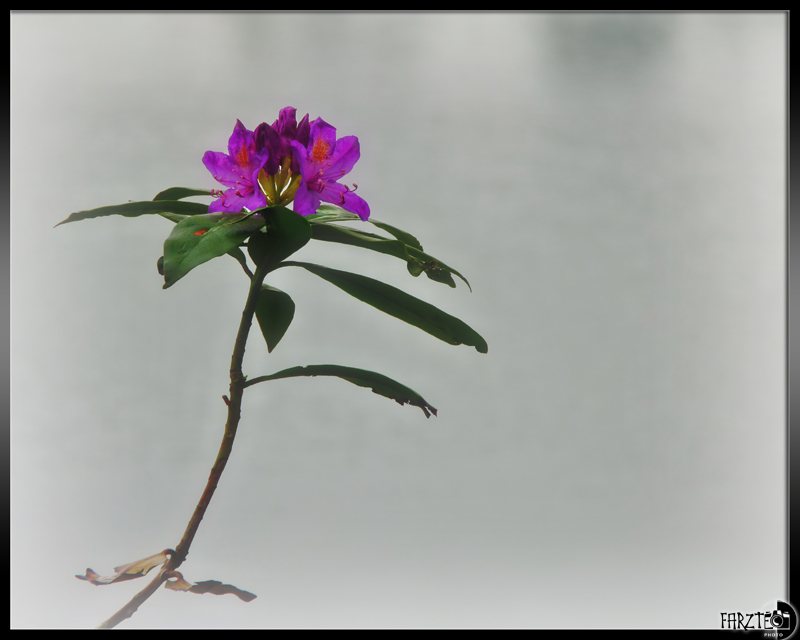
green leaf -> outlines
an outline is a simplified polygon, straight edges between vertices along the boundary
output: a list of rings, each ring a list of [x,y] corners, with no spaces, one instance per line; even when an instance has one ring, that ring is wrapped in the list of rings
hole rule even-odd
[[[196,196],[211,196],[212,192],[208,190],[184,188],[182,187],[173,187],[160,192],[153,199],[154,201],[167,200],[179,200],[187,197]]]
[[[457,271],[451,267],[431,256],[408,245],[408,252],[415,262],[414,269],[421,269],[429,279],[442,283],[454,288],[456,286],[451,274],[458,276],[467,286],[471,291],[471,286],[465,277]],[[410,273],[412,264],[410,261],[408,264]]]
[[[193,189],[180,187],[174,187],[162,191],[154,197],[153,201],[158,201],[171,200],[176,201],[186,197],[197,196],[211,196],[212,192],[208,190]],[[187,214],[181,214],[169,212],[160,212],[161,216],[176,223],[187,217]],[[198,213],[209,213],[205,204],[206,210],[202,212],[198,207]]]
[[[165,281],[163,288],[168,288],[194,268],[214,258],[228,253],[242,243],[253,233],[264,226],[264,218],[252,213],[240,214],[214,213],[189,217],[178,222],[164,244],[164,252],[163,269]]]
[[[181,216],[194,216],[208,213],[208,205],[200,203],[186,202],[175,200],[160,200],[157,201],[130,202],[118,205],[102,207],[90,210],[76,212],[71,214],[56,226],[70,222],[74,222],[91,218],[102,217],[113,215],[121,215],[127,217],[136,217],[151,214],[177,214]],[[169,215],[164,216],[173,219]]]
[[[417,257],[418,261],[425,257],[430,257],[431,259],[416,263],[413,267],[414,271],[418,269],[425,272],[426,276],[433,281],[445,284],[453,288],[456,286],[451,274],[457,274],[468,287],[471,292],[471,287],[468,282],[461,274],[434,258],[425,254]],[[413,270],[409,269],[413,276]],[[413,251],[410,247],[408,251]]]
[[[451,274],[455,274],[462,279],[471,290],[469,283],[461,274],[424,252],[397,239],[393,239],[351,228],[333,224],[312,224],[312,237],[317,240],[351,245],[394,256],[407,262],[408,271],[415,277],[424,271],[429,278],[452,287],[456,286]]]
[[[338,377],[361,387],[370,388],[375,393],[394,400],[402,405],[409,404],[419,407],[428,419],[431,414],[437,415],[437,410],[414,391],[390,378],[378,373],[361,369],[327,364],[329,365],[311,365],[304,367],[300,366],[286,369],[271,375],[257,377],[249,380],[245,383],[245,387],[265,381],[295,377],[316,376],[329,376]]]
[[[265,221],[264,233],[252,234],[248,243],[248,252],[257,266],[266,267],[267,272],[271,271],[283,260],[294,253],[307,244],[311,237],[311,225],[304,217],[282,206],[274,206],[257,210],[263,217]]]
[[[410,260],[405,244],[397,240],[337,225],[325,223],[325,224],[312,224],[312,239],[352,245],[395,256],[404,260]]]
[[[361,221],[359,216],[334,205],[322,203],[318,208],[315,214],[306,216],[306,220],[313,224],[334,221],[338,222],[345,221]]]
[[[248,266],[246,257],[243,251],[238,247],[238,246],[228,252],[228,254],[239,262],[245,272],[248,276],[252,278],[253,274],[250,270]]]
[[[403,243],[416,249],[422,252],[423,248],[415,236],[385,223],[379,222],[370,218],[369,221],[375,226],[387,232]]]
[[[292,321],[295,310],[295,304],[289,295],[282,291],[263,284],[259,295],[255,312],[262,334],[267,344],[268,352],[272,352],[282,338]]]
[[[362,221],[359,216],[335,205],[323,203],[318,208],[316,213],[306,217],[307,220],[313,224],[325,224],[331,222],[339,222]],[[411,234],[386,223],[379,222],[371,217],[368,221],[375,226],[387,232],[401,242],[422,252],[423,247],[415,237]]]
[[[328,281],[354,297],[386,313],[417,327],[443,341],[455,345],[462,344],[475,347],[479,353],[488,353],[488,345],[482,337],[464,322],[442,311],[436,307],[387,284],[361,275],[303,262],[285,262],[282,266],[299,266]]]
[[[361,221],[360,217],[340,207],[331,204],[323,203],[318,208],[315,214],[305,217],[313,224],[321,223],[351,221]],[[411,234],[386,223],[379,222],[373,218],[369,218],[369,222],[375,226],[387,232],[403,243],[416,249],[422,252],[423,248],[419,241]]]

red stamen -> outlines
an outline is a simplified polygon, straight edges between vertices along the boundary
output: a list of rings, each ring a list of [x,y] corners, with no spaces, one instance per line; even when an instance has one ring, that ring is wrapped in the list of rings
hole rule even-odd
[[[234,159],[237,165],[247,165],[249,162],[248,150],[247,147],[242,146],[235,152]]]
[[[314,142],[310,154],[312,161],[319,162],[323,161],[328,157],[330,150],[330,144],[318,137]]]

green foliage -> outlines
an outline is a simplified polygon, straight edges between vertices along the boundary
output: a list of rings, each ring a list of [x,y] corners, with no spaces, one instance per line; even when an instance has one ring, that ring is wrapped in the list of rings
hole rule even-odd
[[[255,264],[267,272],[272,271],[282,261],[307,244],[311,237],[311,225],[304,217],[282,206],[275,206],[257,210],[264,220],[264,232],[253,234],[248,244],[248,251]]]
[[[370,222],[375,226],[389,233],[397,239],[409,246],[421,251],[424,250],[422,246],[414,236],[393,226],[371,219]]]
[[[160,200],[154,201],[130,202],[118,205],[102,207],[90,210],[76,212],[71,214],[64,220],[54,226],[87,219],[115,215],[121,215],[127,217],[137,217],[143,215],[158,214],[175,221],[188,216],[207,214],[209,206],[201,203],[186,202],[175,200]]]
[[[340,224],[361,220],[358,216],[334,205],[322,204],[315,215],[304,217],[282,206],[273,206],[239,214],[221,213],[208,214],[208,205],[181,201],[187,197],[212,195],[208,190],[174,187],[158,193],[153,201],[133,202],[73,213],[62,223],[113,215],[129,217],[157,214],[176,223],[164,244],[164,252],[158,263],[158,270],[164,277],[163,288],[167,289],[196,267],[221,255],[231,255],[240,263],[248,276],[261,278],[283,265],[301,267],[336,286],[357,299],[381,311],[410,324],[449,344],[473,346],[480,354],[489,351],[486,341],[468,325],[434,306],[385,283],[365,276],[306,262],[286,261],[312,239],[352,246],[388,255],[404,261],[410,274],[416,277],[424,272],[431,280],[455,287],[454,275],[470,285],[459,272],[425,252],[415,236],[391,225],[370,219],[370,223],[390,236],[384,236]],[[437,411],[415,392],[382,374],[338,365],[313,365],[306,367],[296,367],[248,381],[247,386],[261,381],[300,376],[335,376],[405,404],[421,407],[427,418]],[[262,283],[255,306],[255,315],[269,352],[281,341],[294,317],[295,305],[289,294]],[[256,275],[249,269],[243,246],[256,266]]]
[[[259,210],[265,222],[264,230],[251,234],[248,243],[248,251],[260,272],[266,274],[276,268],[285,259],[306,245],[311,237],[311,226],[305,218],[283,206],[275,206]],[[295,310],[295,304],[289,295],[284,292],[266,285],[262,285],[255,312],[262,334],[267,344],[268,352],[272,351],[282,338],[292,321]]]
[[[212,192],[208,190],[194,189],[180,187],[173,187],[162,191],[153,198],[154,201],[167,200],[179,200],[187,197],[196,196],[211,196]]]
[[[316,213],[305,217],[312,224],[332,222],[355,221],[360,221],[359,216],[334,205],[322,203],[318,208]]]
[[[268,352],[272,352],[285,333],[292,321],[295,310],[295,305],[291,297],[282,291],[267,285],[262,285],[255,312],[262,334],[267,344]]]
[[[247,263],[247,259],[243,251],[239,247],[235,247],[235,248],[229,251],[228,254],[238,261],[244,270],[248,275],[252,276]],[[163,276],[163,268],[158,272]],[[161,259],[163,265],[163,256]]]
[[[235,249],[257,230],[264,226],[264,218],[250,214],[227,214],[215,213],[189,217],[178,222],[164,244],[163,274],[165,279],[164,288],[168,288],[194,268],[214,258],[228,253]]]
[[[365,276],[305,262],[286,262],[285,265],[301,267],[333,284],[354,297],[384,312],[421,329],[445,342],[455,345],[463,344],[475,347],[478,352],[487,353],[488,345],[480,335],[462,321],[440,310],[434,306],[410,295],[392,286]]]
[[[419,407],[424,413],[426,417],[437,414],[437,410],[414,391],[390,378],[381,374],[366,370],[343,366],[326,364],[293,367],[273,374],[252,379],[246,382],[245,386],[250,386],[259,382],[286,378],[306,376],[330,376],[337,377],[362,387],[369,388],[375,393],[394,400],[400,404],[409,404]]]
[[[425,253],[421,249],[406,243],[412,242],[421,247],[414,237],[392,227],[397,237],[402,237],[407,240],[392,239],[362,231],[329,223],[312,224],[313,238],[317,240],[346,244],[394,256],[407,262],[408,270],[413,276],[417,276],[424,271],[430,279],[446,284],[454,288],[456,285],[451,274],[455,274],[470,286],[467,280],[459,273],[435,258]],[[383,228],[389,227],[381,223],[373,223]]]

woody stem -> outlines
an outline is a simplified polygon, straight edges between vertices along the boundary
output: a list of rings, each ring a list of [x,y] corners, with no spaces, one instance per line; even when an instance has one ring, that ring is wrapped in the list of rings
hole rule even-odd
[[[241,415],[241,404],[245,383],[242,367],[246,343],[258,300],[261,286],[268,270],[258,266],[253,276],[237,334],[231,359],[229,397],[226,401],[228,408],[227,420],[221,445],[204,490],[180,542],[152,582],[109,619],[102,623],[99,628],[112,628],[122,621],[132,616],[141,604],[152,595],[161,584],[167,580],[168,573],[178,568],[186,558],[193,540],[219,482],[230,455]]]

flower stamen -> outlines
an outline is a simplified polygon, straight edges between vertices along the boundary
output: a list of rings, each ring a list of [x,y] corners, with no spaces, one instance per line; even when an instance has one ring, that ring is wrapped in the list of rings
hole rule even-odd
[[[323,162],[329,157],[330,151],[330,144],[321,138],[317,138],[314,142],[309,154],[311,160],[315,162]]]

